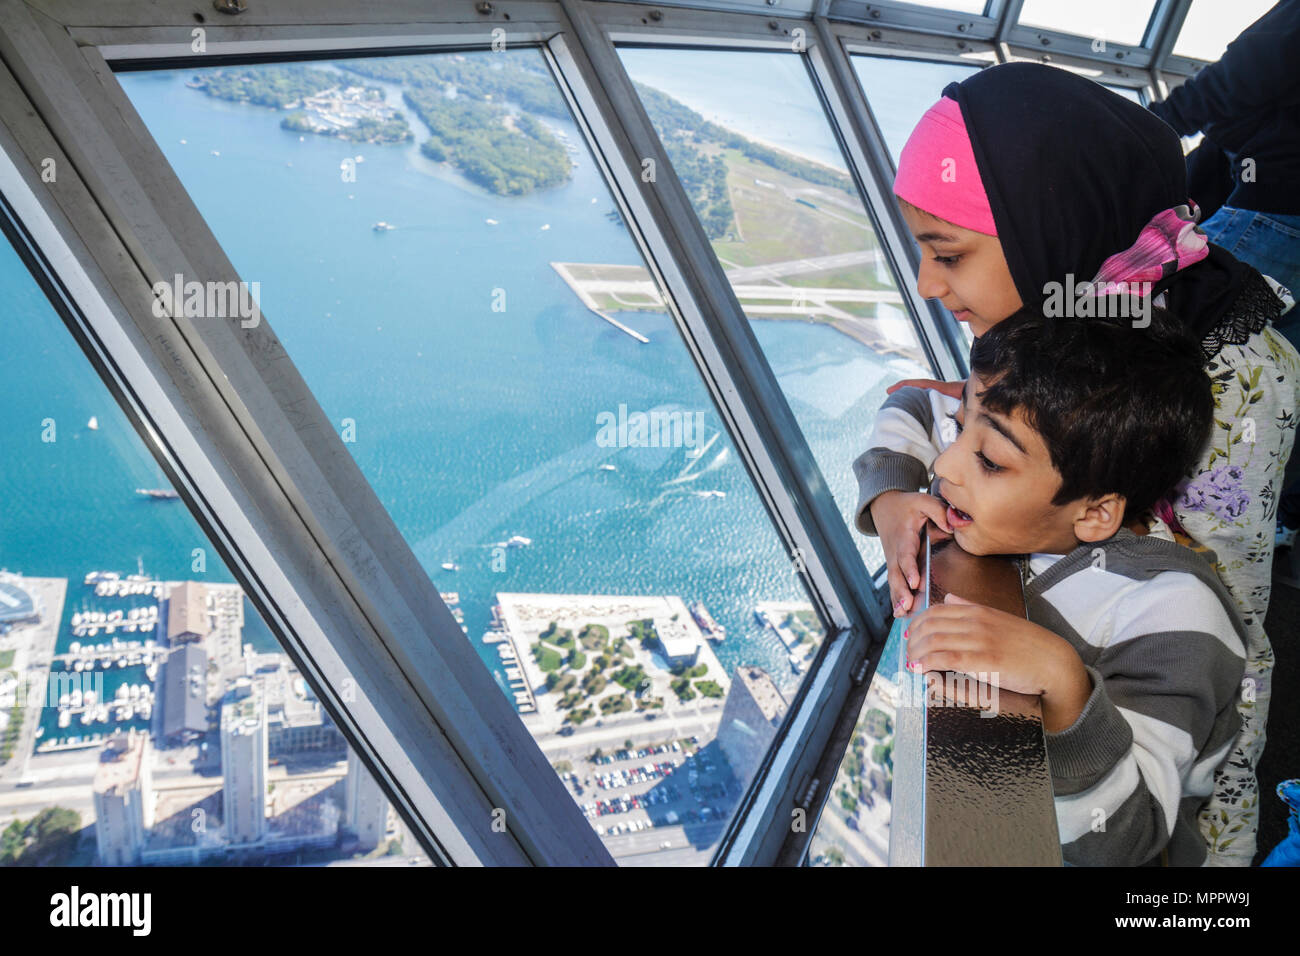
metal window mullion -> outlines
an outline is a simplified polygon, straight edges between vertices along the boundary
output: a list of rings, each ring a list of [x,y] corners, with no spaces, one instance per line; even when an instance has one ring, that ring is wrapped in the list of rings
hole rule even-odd
[[[1162,99],[1168,94],[1168,87],[1164,80],[1164,75],[1177,40],[1191,7],[1192,0],[1159,0],[1153,21],[1154,38],[1152,44],[1152,55],[1149,67],[1151,86],[1157,98]]]
[[[893,275],[936,372],[945,380],[965,379],[967,347],[954,318],[936,303],[920,296],[915,279],[919,270],[919,252],[892,193],[894,170],[892,159],[852,64],[832,24],[819,16],[814,22],[817,42],[808,49],[808,61],[818,84],[826,93],[832,127],[838,130],[866,199],[866,206]]]
[[[174,407],[184,408],[208,444],[186,442],[164,404],[149,409],[164,440],[190,454],[179,463],[187,474],[225,473],[186,495],[212,508],[215,522],[237,521],[244,506],[262,544],[261,564],[252,564],[258,588],[277,577],[273,563],[283,564],[291,585],[261,597],[301,616],[303,630],[281,634],[291,652],[312,661],[344,661],[334,672],[315,671],[325,698],[372,748],[367,757],[386,771],[380,781],[413,798],[409,810],[442,827],[447,845],[462,847],[455,862],[609,862],[609,856],[463,635],[268,327],[238,330],[233,322],[158,321],[151,316],[150,282],[179,270],[188,278],[227,280],[235,272],[111,75],[90,69],[95,50],[79,51],[57,24],[40,20],[16,0],[0,0],[6,23],[0,49],[33,101],[62,150],[59,185],[41,189],[43,206],[60,203],[82,179],[92,198],[65,209],[77,229],[102,235],[87,245],[86,259],[115,276],[115,287],[101,289],[118,321],[138,352],[122,359],[144,364]],[[344,701],[337,680],[344,670],[354,679],[367,707]],[[106,217],[131,253],[110,244],[93,223]],[[490,829],[494,808],[505,810],[506,834]],[[10,127],[37,123],[9,109]]]
[[[488,22],[489,16],[479,11],[477,0],[386,0],[382,3],[357,3],[352,0],[279,0],[273,3],[248,1],[245,10],[233,16],[217,11],[212,4],[160,4],[153,0],[115,0],[111,3],[87,3],[83,0],[26,0],[26,6],[75,32],[89,30],[147,31],[161,28],[181,30],[188,34],[194,27],[215,28],[231,26],[257,33],[266,30],[281,30],[296,36],[322,29],[346,27],[360,34],[370,35],[392,25],[416,30],[463,23]],[[511,0],[503,6],[511,19],[504,22],[526,25],[554,22],[552,0]],[[122,38],[133,44],[146,41],[148,33],[122,33]],[[475,41],[486,44],[488,38],[481,35]]]
[[[826,15],[833,20],[892,31],[897,29],[943,36],[988,40],[995,34],[997,18],[984,14],[969,13],[964,11],[891,2],[887,0],[883,2],[865,3],[860,0],[821,0],[814,9],[816,16],[824,5]]]
[[[1009,45],[1011,34],[1019,19],[1023,5],[1023,0],[1001,0],[1001,6],[997,13],[998,24],[995,37],[995,47],[998,53],[1000,62],[1008,62],[1010,58]]]

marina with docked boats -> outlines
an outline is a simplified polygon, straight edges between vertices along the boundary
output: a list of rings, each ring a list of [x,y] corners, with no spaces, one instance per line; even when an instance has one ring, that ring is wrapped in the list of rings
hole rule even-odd
[[[0,637],[0,646],[13,645],[10,665],[0,676],[7,678],[12,704],[5,698],[6,723],[23,710],[22,738],[14,753],[20,759],[0,768],[6,772],[35,755],[94,748],[118,731],[134,730],[157,734],[161,729],[161,682],[169,653],[201,635],[217,643],[220,637],[239,645],[242,622],[242,593],[237,585],[159,580],[138,570],[133,574],[96,570],[85,574],[78,602],[65,609],[69,581],[2,575],[18,595],[30,593],[37,625],[10,629],[7,643]],[[173,609],[180,615],[171,621]]]

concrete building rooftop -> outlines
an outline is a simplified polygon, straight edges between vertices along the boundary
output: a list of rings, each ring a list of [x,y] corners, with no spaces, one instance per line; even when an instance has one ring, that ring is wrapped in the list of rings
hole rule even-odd
[[[787,707],[787,703],[765,670],[757,667],[744,666],[737,669],[736,678],[743,682],[765,718],[770,722],[777,722],[784,717]]]
[[[146,735],[131,733],[127,734],[116,734],[107,741],[100,753],[100,761],[96,769],[93,786],[96,793],[121,794],[131,789],[139,779],[144,760]]]

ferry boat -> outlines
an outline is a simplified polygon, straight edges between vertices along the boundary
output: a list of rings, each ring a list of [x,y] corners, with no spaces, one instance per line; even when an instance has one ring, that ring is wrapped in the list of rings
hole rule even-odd
[[[702,602],[696,601],[689,605],[689,610],[698,625],[708,638],[720,642],[726,638],[726,628],[715,621]]]
[[[137,488],[135,490],[136,494],[149,497],[153,499],[179,499],[179,493],[171,489],[147,489]]]

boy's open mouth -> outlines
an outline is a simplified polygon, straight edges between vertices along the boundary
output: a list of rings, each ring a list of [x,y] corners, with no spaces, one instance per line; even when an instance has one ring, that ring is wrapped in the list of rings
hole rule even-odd
[[[965,527],[973,523],[973,519],[968,513],[957,508],[946,498],[940,495],[941,500],[947,505],[947,519],[950,526],[954,529]]]

